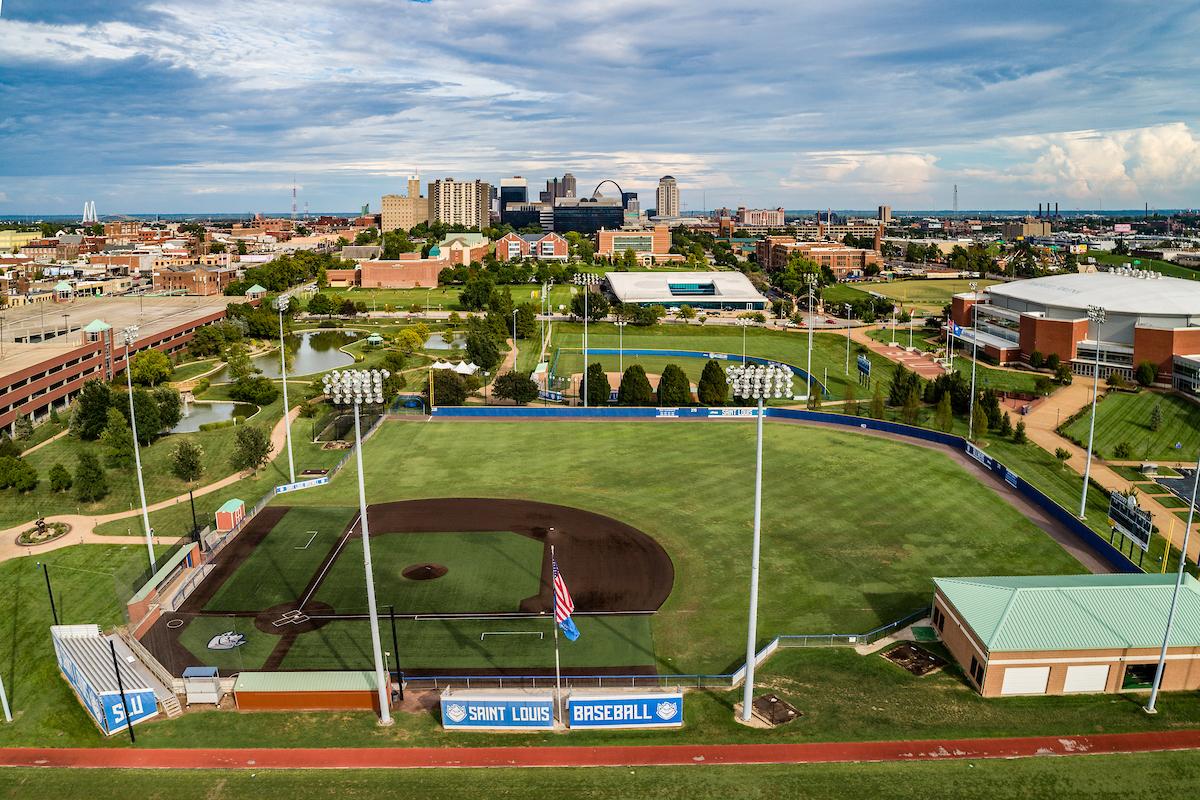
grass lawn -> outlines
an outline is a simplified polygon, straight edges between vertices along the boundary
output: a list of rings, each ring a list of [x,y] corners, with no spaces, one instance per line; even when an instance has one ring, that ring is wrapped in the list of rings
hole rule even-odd
[[[852,303],[866,299],[869,295],[864,291],[852,285],[843,283],[836,283],[820,288],[821,299],[828,311],[841,314],[845,311],[837,307],[830,308],[830,304],[840,305],[848,302]]]
[[[1115,392],[1107,393],[1097,405],[1095,438],[1096,448],[1108,458],[1114,458],[1114,448],[1123,441],[1132,448],[1131,459],[1176,461],[1190,459],[1200,446],[1200,407],[1176,395],[1144,390],[1136,393]],[[1086,414],[1069,425],[1066,432],[1079,441],[1087,442],[1090,416]],[[1150,430],[1150,421],[1155,405],[1162,410],[1162,422],[1158,431]],[[1178,449],[1174,446],[1178,443],[1183,445]]]
[[[921,325],[915,324],[911,325],[911,339],[910,335],[910,326],[906,324],[899,324],[896,328],[894,337],[897,344],[907,347],[911,340],[912,346],[927,351],[933,351],[945,348],[943,333],[939,330],[930,330]],[[872,330],[867,333],[873,339],[883,344],[890,344],[893,340],[893,332],[889,321],[885,321],[886,328]]]
[[[1083,261],[1092,256],[1099,264],[1114,266],[1118,266],[1140,262],[1134,265],[1138,268],[1153,270],[1168,276],[1189,279],[1200,279],[1200,271],[1161,260],[1128,255],[1123,256],[1095,251],[1091,251],[1080,257]]]
[[[738,632],[742,629],[746,559],[752,519],[753,425],[728,424],[544,422],[434,422],[426,424],[386,423],[366,448],[368,502],[444,496],[512,497],[564,504],[614,516],[659,539],[675,563],[675,591],[653,622],[661,672],[722,672],[739,662]],[[761,644],[780,633],[863,632],[929,603],[931,575],[1079,572],[1079,565],[1020,514],[941,453],[872,437],[770,422],[765,446],[764,573],[773,577],[764,585],[760,627]],[[357,491],[352,465],[330,484],[288,497],[288,505],[318,507],[353,505]],[[958,528],[959,509],[969,505],[978,510],[970,524]],[[394,454],[406,454],[398,471]]]
[[[862,283],[855,285],[859,290],[876,293],[892,299],[902,304],[905,308],[918,307],[940,311],[946,304],[950,303],[953,295],[970,291],[969,279],[914,279],[872,283]],[[992,280],[978,280],[979,288],[985,288],[999,282]]]
[[[324,770],[226,770],[217,777],[212,771],[141,770],[7,769],[9,798],[87,796],[96,800],[133,797],[180,800],[241,800],[245,798],[374,798],[391,795],[451,800],[482,796],[504,798],[586,797],[601,800],[634,797],[656,800],[717,797],[740,800],[780,797],[837,800],[850,796],[910,800],[916,787],[936,787],[944,797],[1041,800],[1075,797],[1119,797],[1125,800],[1156,800],[1165,794],[1188,794],[1200,776],[1200,759],[1190,752],[1004,760],[814,765],[711,766],[568,769]]]
[[[398,310],[406,310],[413,305],[419,305],[423,311],[427,303],[431,311],[465,311],[459,301],[459,295],[463,290],[463,286],[451,285],[428,289],[372,289],[368,288],[329,290],[335,294],[363,302],[371,309],[373,301],[380,311],[386,305],[392,305]],[[505,285],[510,292],[515,304],[530,302],[540,304],[540,284]],[[559,284],[551,287],[550,300],[555,309],[561,305],[569,305],[573,287]]]
[[[218,359],[209,358],[197,361],[188,362],[175,367],[174,372],[170,380],[173,382],[181,382],[188,381],[212,370],[220,363]]]

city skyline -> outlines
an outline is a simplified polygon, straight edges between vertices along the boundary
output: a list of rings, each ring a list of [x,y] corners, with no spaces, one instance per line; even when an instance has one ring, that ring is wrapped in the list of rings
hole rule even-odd
[[[532,186],[567,171],[577,175],[580,195],[612,177],[649,207],[660,177],[672,174],[679,182],[681,210],[730,207],[949,209],[955,183],[961,209],[1025,209],[1049,200],[1063,208],[1188,208],[1200,204],[1200,103],[1190,86],[1200,60],[1189,43],[1200,30],[1200,10],[1185,6],[1164,23],[1121,3],[957,7],[951,19],[933,4],[891,9],[860,2],[822,10],[769,2],[731,15],[715,4],[521,2],[486,8],[460,2],[237,3],[219,0],[199,6],[179,0],[77,0],[48,8],[31,0],[6,0],[0,13],[0,97],[7,111],[0,135],[0,214],[74,214],[92,199],[101,213],[210,213],[285,210],[295,177],[302,208],[351,209],[404,189],[406,175],[488,181],[523,174]]]

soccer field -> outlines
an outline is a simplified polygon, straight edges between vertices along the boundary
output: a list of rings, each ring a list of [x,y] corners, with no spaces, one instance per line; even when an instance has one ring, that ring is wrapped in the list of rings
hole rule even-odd
[[[674,566],[674,586],[658,613],[621,624],[646,626],[648,638],[627,642],[624,631],[612,631],[611,641],[654,658],[640,660],[665,672],[722,672],[739,663],[744,631],[752,514],[754,425],[735,422],[436,422],[387,422],[364,448],[368,503],[457,495],[535,500],[598,513],[631,525],[664,547]],[[1079,564],[990,488],[943,452],[864,435],[768,421],[764,451],[763,576],[760,611],[760,644],[783,633],[863,632],[929,604],[933,575],[1068,573],[1083,571]],[[289,517],[323,508],[353,506],[357,491],[353,468],[347,470],[329,485],[288,495]],[[478,631],[454,633],[463,654],[479,650]],[[581,624],[584,636],[571,646],[574,658],[598,639]],[[335,634],[331,624],[320,631],[327,639]]]

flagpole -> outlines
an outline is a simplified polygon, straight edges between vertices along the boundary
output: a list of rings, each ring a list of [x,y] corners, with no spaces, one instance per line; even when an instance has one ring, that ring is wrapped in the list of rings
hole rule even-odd
[[[953,318],[951,317],[949,321],[948,332],[949,368],[949,372],[953,374],[954,368],[954,339]]]
[[[556,562],[553,544],[551,545],[552,569],[552,625],[554,638],[555,656],[555,677],[556,681],[555,702],[556,709],[559,720],[562,721],[561,694],[561,678],[558,633],[558,626],[556,618],[557,596],[553,582],[553,573],[556,567]]]

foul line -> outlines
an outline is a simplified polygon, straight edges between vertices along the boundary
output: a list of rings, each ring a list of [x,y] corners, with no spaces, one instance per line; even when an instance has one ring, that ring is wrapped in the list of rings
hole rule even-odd
[[[332,555],[327,561],[324,567],[318,575],[311,588],[301,600],[298,606],[301,610],[308,603],[311,597],[320,586],[325,576],[329,570],[336,561],[340,552],[353,533],[355,524],[361,520],[361,512],[348,528],[346,532],[338,543]]]
[[[616,746],[471,747],[400,747],[257,749],[0,748],[0,766],[35,767],[225,769],[253,769],[499,767],[650,766],[720,764],[782,764],[931,761],[1132,753],[1200,749],[1200,730],[1175,730],[1134,733],[940,740],[800,743]]]

